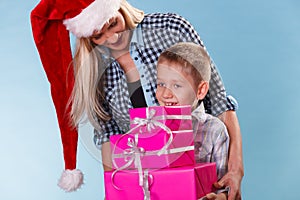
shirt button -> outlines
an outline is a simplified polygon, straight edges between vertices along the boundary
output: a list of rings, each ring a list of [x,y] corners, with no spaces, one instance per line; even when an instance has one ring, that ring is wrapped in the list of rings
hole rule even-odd
[[[147,89],[146,88],[146,92],[149,92],[151,90]]]
[[[137,62],[138,58],[138,57],[134,57],[134,58]]]

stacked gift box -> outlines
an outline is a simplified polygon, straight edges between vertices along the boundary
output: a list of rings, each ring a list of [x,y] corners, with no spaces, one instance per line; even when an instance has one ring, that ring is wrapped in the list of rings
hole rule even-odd
[[[126,134],[111,136],[110,138],[112,153],[113,171],[104,172],[105,188],[105,195],[107,200],[131,199],[142,200],[146,199],[157,200],[183,200],[195,200],[200,198],[213,191],[213,184],[217,179],[215,163],[195,163],[194,154],[194,137],[192,127],[191,109],[190,106],[153,106],[151,107],[130,109],[130,129]]]

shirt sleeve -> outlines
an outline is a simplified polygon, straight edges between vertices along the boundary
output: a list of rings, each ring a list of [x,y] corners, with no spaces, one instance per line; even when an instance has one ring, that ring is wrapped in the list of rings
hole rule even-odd
[[[101,121],[99,118],[98,121],[100,129],[101,130],[94,129],[94,142],[97,148],[100,149],[101,149],[101,145],[106,142],[109,142],[109,139],[111,135],[123,134],[124,132],[118,125],[112,115],[112,112],[109,107],[109,103],[105,102],[103,105],[104,110],[112,117],[107,121]]]
[[[100,149],[101,149],[101,145],[106,142],[109,142],[109,138],[111,135],[118,134],[123,134],[124,132],[119,128],[114,119],[110,119],[110,120],[102,125],[102,130],[100,131],[96,129],[94,129],[94,142],[97,148]]]
[[[218,71],[217,67],[212,58],[211,59],[211,73],[210,88],[208,94],[205,98],[203,102],[207,113],[217,116],[228,110],[236,110],[238,107],[237,101],[231,96],[227,94],[221,76]],[[193,42],[202,45],[206,49],[203,42],[200,38],[199,34],[195,30],[194,28],[189,22],[179,15],[173,14],[174,22],[170,27],[170,28],[178,31],[178,36],[179,42]]]
[[[228,168],[228,160],[229,136],[227,130],[225,126],[221,121],[220,123],[215,125],[219,127],[217,130],[217,133],[214,135],[218,135],[218,136],[214,142],[214,145],[212,155],[212,162],[216,162],[217,166],[217,171],[218,179],[221,179],[227,172]]]
[[[198,111],[193,111],[193,128],[195,136],[194,140],[195,148],[195,159],[197,163],[206,162],[215,162],[217,171],[218,179],[222,178],[227,172],[228,168],[228,155],[229,143],[230,139],[225,125],[222,121],[217,118],[205,113],[202,114]]]
[[[130,82],[127,83],[128,87],[129,94],[132,105],[134,108],[147,107],[147,105],[144,93],[142,87],[140,79],[135,82]]]
[[[109,141],[110,136],[119,134],[123,134],[128,131],[129,125],[129,117],[128,110],[131,106],[130,101],[128,90],[127,82],[124,73],[117,64],[116,62],[111,62],[105,70],[104,78],[101,81],[104,83],[98,86],[103,87],[105,100],[102,104],[104,111],[110,116],[109,120],[105,121],[98,119],[98,123],[99,127],[94,130],[94,142],[99,149],[103,143]]]

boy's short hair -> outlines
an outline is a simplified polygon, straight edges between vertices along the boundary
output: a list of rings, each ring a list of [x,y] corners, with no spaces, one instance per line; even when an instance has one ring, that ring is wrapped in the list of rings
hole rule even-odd
[[[210,65],[211,61],[209,56],[203,46],[190,42],[181,42],[174,45],[167,49],[162,53],[161,54],[158,60],[158,64],[159,63],[165,60],[169,62],[174,62],[182,64],[184,70],[189,72],[194,78],[197,84],[199,84],[201,80],[209,82],[211,74],[211,67]]]

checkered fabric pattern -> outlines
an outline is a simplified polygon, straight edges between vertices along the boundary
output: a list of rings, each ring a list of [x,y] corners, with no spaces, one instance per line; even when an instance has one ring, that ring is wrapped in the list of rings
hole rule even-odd
[[[195,160],[197,163],[210,162],[216,162],[216,164],[218,179],[222,178],[227,172],[228,168],[228,156],[229,144],[230,140],[225,124],[218,118],[206,113],[202,109],[201,111],[200,106],[192,112],[193,125],[194,137],[195,152]]]
[[[152,106],[158,103],[155,97],[156,85],[156,65],[159,55],[167,48],[178,42],[193,42],[204,46],[199,36],[190,23],[180,16],[172,13],[156,13],[146,15],[143,21],[138,26],[141,30],[144,44],[130,43],[130,51],[136,51],[143,64],[143,68],[144,74],[139,74],[148,83],[141,83],[147,86],[146,92],[150,92]],[[129,96],[125,74],[117,62],[113,62],[110,66],[107,67],[105,75],[104,91],[106,96],[105,108],[112,118],[107,123],[99,122],[102,130],[95,130],[94,142],[99,148],[103,142],[109,141],[109,136],[116,134],[122,134],[129,130],[129,118],[128,109],[132,107]],[[227,110],[235,110],[237,106],[236,101],[232,98],[227,98],[225,89],[219,74],[213,61],[211,64],[212,70],[209,93],[204,101],[206,112],[216,116]]]

